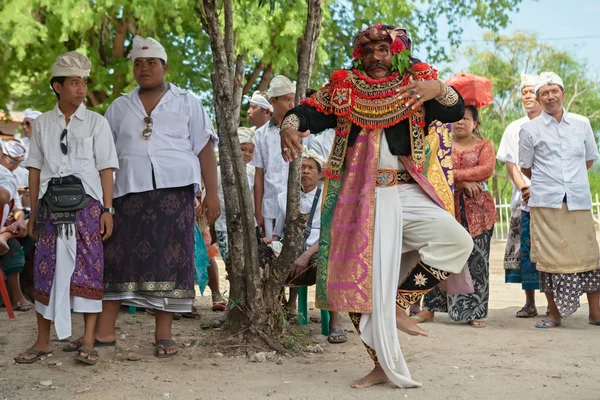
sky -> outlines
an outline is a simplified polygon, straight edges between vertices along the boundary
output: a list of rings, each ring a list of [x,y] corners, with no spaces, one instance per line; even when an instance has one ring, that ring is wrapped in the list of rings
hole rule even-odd
[[[506,28],[499,30],[499,34],[510,34],[518,30],[523,30],[536,32],[540,39],[556,48],[566,50],[577,59],[587,62],[590,69],[590,76],[599,80],[600,74],[600,0],[523,0],[518,11],[509,14],[510,22]],[[465,21],[461,42],[467,45],[481,41],[484,31],[476,25],[475,21]],[[439,38],[442,43],[448,44],[446,23],[440,20],[440,27]],[[449,64],[454,72],[463,72],[467,65],[462,61],[458,60]]]

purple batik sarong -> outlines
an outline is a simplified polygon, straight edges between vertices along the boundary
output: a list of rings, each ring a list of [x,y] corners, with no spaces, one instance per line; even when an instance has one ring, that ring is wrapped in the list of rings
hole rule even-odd
[[[104,255],[102,241],[102,236],[100,232],[100,218],[103,210],[102,204],[93,198],[88,205],[77,213],[74,233],[76,237],[76,265],[71,279],[70,292],[71,296],[76,296],[96,300],[102,300],[103,290]],[[56,268],[56,251],[57,231],[56,227],[49,218],[50,212],[47,206],[42,202],[39,209],[38,218],[39,229],[34,261],[34,291],[33,296],[35,300],[48,306]]]

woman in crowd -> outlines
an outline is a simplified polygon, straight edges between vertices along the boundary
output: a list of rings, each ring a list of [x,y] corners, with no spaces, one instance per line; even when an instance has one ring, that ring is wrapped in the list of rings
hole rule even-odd
[[[472,327],[481,328],[487,325],[482,319],[487,318],[489,297],[489,267],[490,245],[494,224],[498,220],[493,199],[487,190],[486,181],[493,175],[496,162],[493,143],[483,139],[479,131],[480,122],[477,107],[467,106],[462,120],[452,124],[452,130],[454,135],[453,148],[455,217],[472,236],[474,243],[474,247],[467,264],[474,286],[474,292],[470,294],[449,295],[437,286],[424,297],[423,311],[413,317],[421,322],[433,321],[435,312],[447,312],[453,321],[469,322]]]

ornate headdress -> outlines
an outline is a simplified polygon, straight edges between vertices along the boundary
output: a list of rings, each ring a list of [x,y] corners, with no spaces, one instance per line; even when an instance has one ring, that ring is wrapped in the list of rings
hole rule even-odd
[[[354,39],[353,64],[354,68],[360,70],[364,70],[362,65],[363,49],[366,44],[376,41],[384,41],[390,43],[390,48],[393,55],[392,60],[392,70],[402,72],[408,68],[410,64],[411,41],[405,29],[388,25],[384,25],[380,23],[367,28],[359,33]]]

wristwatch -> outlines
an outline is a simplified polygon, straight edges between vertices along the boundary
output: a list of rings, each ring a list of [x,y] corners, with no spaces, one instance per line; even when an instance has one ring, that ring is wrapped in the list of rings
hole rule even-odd
[[[108,213],[112,215],[116,214],[115,213],[115,209],[113,207],[109,207],[107,208],[103,208],[103,213]]]

